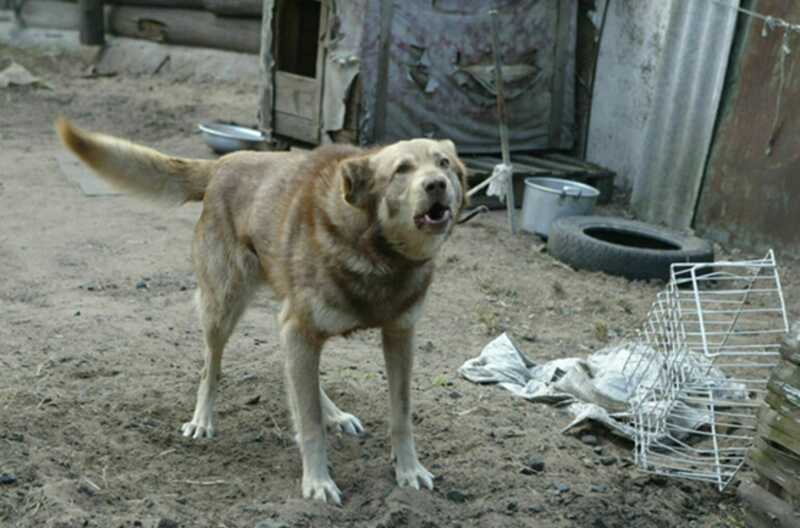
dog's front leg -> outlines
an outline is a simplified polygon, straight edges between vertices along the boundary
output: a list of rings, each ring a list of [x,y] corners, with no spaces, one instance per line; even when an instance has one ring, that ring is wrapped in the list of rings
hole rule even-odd
[[[323,425],[319,379],[319,360],[323,341],[305,331],[295,322],[290,319],[283,324],[281,336],[286,356],[287,383],[290,405],[297,433],[297,438],[301,453],[303,469],[302,488],[304,497],[341,504],[340,491],[329,475],[325,429]]]
[[[390,420],[392,455],[395,462],[396,478],[399,486],[409,486],[419,490],[421,486],[433,490],[433,475],[419,463],[415,447],[411,417],[410,390],[411,373],[413,364],[414,330],[413,328],[384,328],[382,334],[384,355],[389,385],[391,413]]]

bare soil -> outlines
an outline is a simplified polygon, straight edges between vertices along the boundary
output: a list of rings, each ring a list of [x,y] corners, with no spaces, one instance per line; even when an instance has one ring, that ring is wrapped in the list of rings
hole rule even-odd
[[[338,405],[360,417],[370,433],[362,439],[330,435],[330,450],[335,479],[345,494],[342,508],[300,499],[301,467],[284,398],[282,356],[277,344],[277,302],[266,294],[257,300],[241,322],[226,351],[219,409],[219,438],[196,442],[179,436],[179,425],[191,416],[202,357],[201,337],[192,304],[195,283],[188,255],[199,204],[166,210],[123,196],[89,198],[60,172],[56,157],[62,152],[51,126],[60,113],[87,128],[111,132],[177,155],[211,157],[193,127],[208,117],[255,123],[256,87],[248,83],[197,83],[150,77],[82,78],[86,66],[73,58],[0,48],[0,62],[12,58],[49,82],[53,89],[11,88],[0,91],[0,475],[0,525],[20,527],[146,527],[359,526],[604,527],[743,526],[733,488],[721,494],[707,484],[655,478],[640,473],[630,464],[631,446],[597,429],[598,449],[560,431],[570,418],[558,408],[517,400],[498,388],[472,385],[456,375],[457,368],[503,330],[535,361],[586,354],[636,329],[661,285],[573,271],[549,257],[533,235],[510,236],[501,213],[487,214],[458,229],[441,257],[425,320],[420,324],[413,392],[417,436],[422,462],[438,476],[433,493],[396,488],[389,459],[386,385],[377,335],[367,332],[332,342],[323,357],[323,381]],[[791,314],[797,314],[800,285],[794,261],[784,260],[783,278]],[[543,472],[522,471],[530,457],[542,458]]]

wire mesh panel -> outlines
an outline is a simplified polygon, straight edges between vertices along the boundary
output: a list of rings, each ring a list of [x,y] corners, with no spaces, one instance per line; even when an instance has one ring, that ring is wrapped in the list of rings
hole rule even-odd
[[[764,396],[770,371],[779,358],[779,338],[789,330],[785,304],[773,252],[771,250],[763,259],[732,262],[673,264],[670,283],[658,296],[640,333],[637,345],[641,352],[624,368],[631,385],[630,411],[636,432],[635,460],[642,471],[713,482],[722,490],[741,467],[756,430],[756,412]]]

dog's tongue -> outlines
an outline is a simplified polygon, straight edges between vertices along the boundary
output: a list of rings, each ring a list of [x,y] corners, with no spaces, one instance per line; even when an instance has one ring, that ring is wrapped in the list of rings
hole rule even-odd
[[[415,219],[418,227],[428,226],[435,227],[439,227],[447,225],[452,216],[451,210],[444,206],[437,204],[432,207],[425,213],[420,215]]]
[[[426,223],[435,224],[441,223],[446,221],[450,219],[451,213],[449,209],[445,208],[432,208],[429,212],[425,214],[425,219]]]

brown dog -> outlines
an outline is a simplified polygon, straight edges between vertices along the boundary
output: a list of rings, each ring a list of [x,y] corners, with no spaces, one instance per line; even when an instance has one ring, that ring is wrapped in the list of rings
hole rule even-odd
[[[302,495],[340,504],[340,491],[329,475],[324,424],[354,435],[364,431],[358,418],[339,409],[320,387],[318,374],[321,349],[328,338],[367,328],[381,328],[390,391],[392,452],[398,485],[433,489],[433,476],[418,461],[412,431],[409,388],[414,346],[414,331],[434,269],[433,259],[449,235],[466,201],[465,170],[451,141],[417,139],[367,151],[350,146],[324,146],[310,152],[234,153],[213,161],[178,159],[113,137],[85,132],[60,119],[55,126],[65,145],[107,181],[131,192],[175,203],[203,200],[203,208],[193,240],[193,259],[198,281],[197,302],[206,340],[206,359],[193,418],[182,426],[183,435],[197,438],[214,436],[215,429],[214,408],[224,346],[257,286],[267,282],[284,303],[280,316],[282,345],[285,349],[289,400],[303,461]]]

